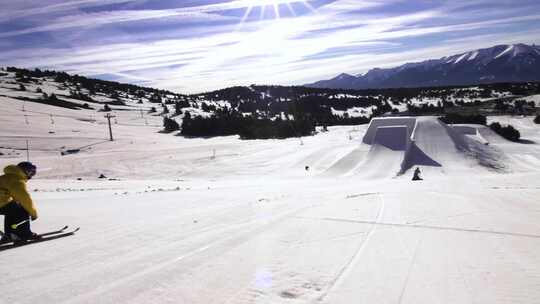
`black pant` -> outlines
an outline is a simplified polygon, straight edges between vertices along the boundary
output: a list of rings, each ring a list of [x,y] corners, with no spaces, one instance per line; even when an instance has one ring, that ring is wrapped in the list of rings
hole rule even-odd
[[[28,213],[21,205],[14,201],[12,201],[0,209],[0,214],[3,214],[5,216],[4,223],[4,231],[8,236],[12,233],[20,237],[24,237],[31,234],[30,227],[30,216]],[[20,224],[13,228],[12,225]],[[27,221],[21,224],[20,223],[26,220]]]

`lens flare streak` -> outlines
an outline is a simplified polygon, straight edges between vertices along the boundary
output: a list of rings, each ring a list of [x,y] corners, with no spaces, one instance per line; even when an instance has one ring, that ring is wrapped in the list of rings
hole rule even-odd
[[[281,7],[286,7],[293,17],[297,17],[298,13],[294,10],[293,3],[300,3],[306,8],[313,13],[317,13],[316,9],[306,0],[243,0],[243,3],[245,3],[245,12],[240,22],[239,26],[246,22],[252,12],[253,12],[254,8],[259,8],[259,21],[265,19],[265,15],[268,8],[273,8],[274,19],[279,20],[282,14],[280,10],[284,8]]]

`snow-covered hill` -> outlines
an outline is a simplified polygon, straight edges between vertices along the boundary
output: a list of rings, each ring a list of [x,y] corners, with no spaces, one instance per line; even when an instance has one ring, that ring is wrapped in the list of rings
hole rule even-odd
[[[133,119],[141,118],[140,122],[148,123],[148,117],[155,117],[154,122],[164,124],[158,120],[167,117],[169,122],[173,122],[172,135],[175,128],[174,123],[182,125],[184,118],[217,118],[213,125],[226,124],[232,126],[240,124],[256,125],[250,118],[275,122],[273,129],[278,129],[279,121],[297,120],[295,129],[304,130],[301,123],[302,117],[313,117],[319,125],[347,125],[365,123],[373,116],[378,116],[388,112],[409,112],[414,114],[441,113],[447,108],[459,112],[462,107],[474,106],[477,111],[489,114],[494,112],[517,114],[531,113],[535,97],[540,91],[540,83],[494,84],[475,86],[368,90],[318,89],[314,88],[259,85],[226,88],[221,90],[192,95],[185,95],[157,89],[87,78],[60,72],[7,68],[0,71],[0,95],[20,102],[21,109],[28,103],[46,104],[73,110],[67,112],[85,115],[87,120],[93,120],[95,116],[103,116],[105,110],[110,110],[113,115],[122,116],[119,112],[134,114]],[[253,134],[240,134],[239,128],[205,128],[209,123],[199,120],[182,129],[183,136],[209,136],[239,134],[245,137],[264,138],[265,132],[252,132]],[[299,135],[290,128],[284,137]],[[373,77],[384,77],[383,70]],[[526,105],[516,103],[518,99]],[[231,123],[231,119],[236,119],[237,123]],[[309,134],[307,130],[299,134]],[[353,76],[341,75],[345,78]]]
[[[26,139],[30,146],[30,158],[38,167],[38,175],[28,183],[41,217],[31,225],[38,232],[56,229],[66,224],[82,227],[74,236],[0,252],[0,303],[418,303],[536,303],[540,295],[540,203],[540,129],[530,117],[490,116],[489,120],[512,124],[522,133],[523,143],[509,142],[481,125],[447,126],[430,116],[415,118],[408,141],[399,133],[386,132],[370,144],[363,141],[371,126],[333,126],[312,136],[282,140],[240,140],[237,136],[190,138],[159,133],[163,116],[145,111],[156,104],[120,96],[125,105],[110,105],[115,115],[112,126],[115,141],[110,140],[101,102],[88,104],[95,109],[73,109],[30,101],[21,97],[35,98],[36,84],[27,84],[26,92],[18,90],[19,84],[5,81],[0,89],[0,168],[26,159]],[[56,82],[38,84],[49,95],[54,92],[60,99],[83,105],[85,100],[69,98]],[[424,182],[411,182],[411,170],[403,171],[403,163],[422,168]],[[399,149],[385,143],[394,139],[407,143],[415,142],[414,151],[408,144]]]
[[[540,47],[535,45],[517,44],[510,45],[499,45],[489,48],[476,50],[437,59],[428,60],[421,62],[409,63],[393,68],[382,69],[378,68],[373,69],[362,75],[354,76],[346,74],[342,74],[332,79],[319,81],[307,86],[322,88],[339,88],[358,89],[375,88],[420,87],[460,85],[472,85],[486,83],[540,81]]]

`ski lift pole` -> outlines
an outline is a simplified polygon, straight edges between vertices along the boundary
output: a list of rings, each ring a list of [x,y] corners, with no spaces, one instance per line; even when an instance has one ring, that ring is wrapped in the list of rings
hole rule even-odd
[[[29,142],[30,141],[26,140],[26,149],[27,159],[28,163],[30,161],[29,154]]]
[[[110,141],[113,141],[112,129],[111,124],[111,120],[110,122],[111,118],[117,117],[113,115],[112,115],[109,113],[108,112],[106,116],[105,114],[105,119],[106,117],[108,121],[109,133],[110,137]]]

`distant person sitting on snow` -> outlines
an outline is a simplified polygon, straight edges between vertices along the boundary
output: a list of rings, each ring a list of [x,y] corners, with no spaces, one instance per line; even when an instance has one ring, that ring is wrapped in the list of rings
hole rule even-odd
[[[2,238],[2,242],[21,241],[32,239],[38,236],[30,230],[30,219],[35,220],[38,218],[37,211],[26,186],[27,181],[33,177],[36,173],[36,166],[29,162],[22,162],[17,165],[10,165],[4,168],[4,175],[0,175],[0,214],[5,215],[4,224],[4,234]]]
[[[418,180],[423,180],[420,176],[421,172],[419,168],[420,167],[417,167],[414,172],[413,178],[412,179],[413,181]]]

